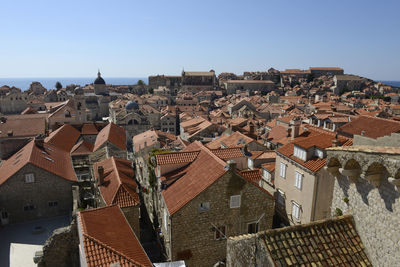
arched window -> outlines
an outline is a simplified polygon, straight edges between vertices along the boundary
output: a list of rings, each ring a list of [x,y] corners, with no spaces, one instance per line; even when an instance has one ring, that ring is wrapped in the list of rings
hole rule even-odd
[[[71,117],[71,114],[69,110],[66,110],[65,113],[65,117]]]

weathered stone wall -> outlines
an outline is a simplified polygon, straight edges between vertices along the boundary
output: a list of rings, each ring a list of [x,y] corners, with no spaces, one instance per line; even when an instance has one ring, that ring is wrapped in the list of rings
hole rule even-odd
[[[384,136],[376,139],[370,138],[364,136],[356,135],[354,137],[354,142],[353,140],[354,145],[376,146],[391,147],[399,147],[400,145],[400,134],[396,133],[393,133],[389,136]]]
[[[8,212],[9,216],[9,223],[15,223],[42,218],[64,215],[68,215],[72,209],[72,188],[73,182],[67,180],[45,171],[31,164],[27,164],[0,186],[0,208]],[[25,174],[33,173],[36,180],[32,183],[25,183]],[[24,211],[24,205],[34,205],[34,210]],[[57,206],[49,206],[49,201],[58,201]]]
[[[52,234],[46,242],[43,248],[43,256],[38,265],[40,267],[51,267],[55,266],[60,267],[79,267],[79,247],[78,249],[79,241],[76,223],[73,221],[70,226],[65,227],[54,230]]]
[[[244,234],[248,232],[248,223],[253,223],[259,220],[259,230],[271,229],[274,210],[274,199],[264,191],[249,183],[231,172],[229,172],[222,177],[187,204],[172,216],[171,227],[171,252],[172,260],[179,260],[178,253],[186,250],[190,250],[192,255],[190,259],[185,260],[186,266],[212,266],[219,261],[226,260],[226,249],[227,239],[216,240],[216,231],[214,226],[218,227],[222,226],[226,227],[225,235],[228,237]],[[240,208],[230,208],[230,196],[241,194],[241,203]],[[209,211],[199,212],[199,204],[205,202],[210,202],[210,207]]]
[[[140,225],[139,221],[140,213],[140,207],[139,205],[137,206],[121,208],[128,222],[138,238],[139,240],[140,236]]]
[[[261,233],[238,236],[229,238],[227,242],[227,259],[226,266],[231,267],[254,266],[258,266],[271,267],[275,266],[268,256],[268,253],[264,241],[260,237],[263,233]]]
[[[337,207],[345,214],[352,214],[355,221],[356,228],[365,246],[370,260],[374,266],[397,266],[400,261],[400,194],[394,190],[394,186],[389,183],[384,179],[379,187],[376,188],[363,179],[358,179],[357,183],[350,183],[348,178],[340,175],[335,180],[333,197],[331,209],[334,216]],[[348,204],[343,200],[348,198]]]

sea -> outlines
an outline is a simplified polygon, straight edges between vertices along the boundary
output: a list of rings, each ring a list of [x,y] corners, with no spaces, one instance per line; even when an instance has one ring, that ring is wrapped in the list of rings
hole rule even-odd
[[[388,85],[396,87],[400,87],[400,81],[379,81],[377,82],[381,82]]]
[[[73,84],[83,86],[93,83],[96,77],[79,77],[75,78],[71,77],[47,78],[43,78],[37,77],[39,78],[0,78],[0,86],[7,85],[11,87],[14,86],[24,91],[25,90],[29,89],[31,83],[35,81],[40,83],[47,89],[54,89],[58,80],[64,88],[68,85]],[[116,85],[132,85],[137,84],[138,80],[143,80],[147,85],[148,81],[148,78],[140,77],[110,77],[112,78],[103,77],[107,84]]]

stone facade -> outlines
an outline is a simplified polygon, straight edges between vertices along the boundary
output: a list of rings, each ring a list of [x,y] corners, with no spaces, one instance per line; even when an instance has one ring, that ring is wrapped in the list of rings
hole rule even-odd
[[[217,231],[215,227],[220,227],[225,226],[225,233],[226,237],[234,236],[248,233],[248,224],[258,222],[258,230],[263,230],[272,228],[272,222],[274,210],[274,201],[272,197],[263,190],[255,186],[231,172],[227,172],[213,184],[188,203],[167,220],[166,225],[164,216],[162,224],[167,253],[170,260],[174,261],[184,259],[187,266],[212,266],[218,262],[226,260],[226,248],[227,242],[226,238],[222,238],[216,239]],[[241,199],[240,208],[230,208],[230,196],[241,195]],[[200,203],[209,202],[210,207],[208,211],[199,211]],[[162,204],[164,213],[167,212],[164,204]],[[164,228],[167,224],[168,231]]]
[[[400,255],[399,251],[400,243],[400,235],[399,231],[400,223],[400,195],[399,191],[400,185],[399,173],[400,165],[400,153],[391,153],[389,148],[383,149],[387,152],[378,152],[379,147],[370,147],[366,148],[356,146],[345,149],[331,148],[328,153],[327,169],[336,177],[334,187],[331,211],[332,215],[342,212],[352,214],[356,223],[357,230],[365,246],[369,257],[374,266],[396,266],[400,260]]]
[[[27,164],[0,186],[0,210],[8,212],[8,223],[16,223],[43,218],[70,214],[72,207],[72,186],[74,183],[30,164]],[[34,174],[34,182],[30,183],[26,183],[25,178],[25,174],[30,174]],[[54,205],[55,201],[58,204]]]
[[[249,266],[249,262],[256,266],[271,267],[276,266],[267,255],[265,245],[264,239],[259,237],[265,233],[261,232],[260,233],[238,236],[229,238],[227,242],[227,259],[226,266],[231,267],[236,267]]]

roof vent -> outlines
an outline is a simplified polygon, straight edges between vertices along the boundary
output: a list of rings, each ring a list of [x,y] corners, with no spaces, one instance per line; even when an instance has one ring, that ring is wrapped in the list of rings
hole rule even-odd
[[[13,130],[9,130],[7,133],[8,136],[13,136]]]
[[[365,130],[362,130],[361,132],[361,136],[365,136],[365,132],[366,134]]]

